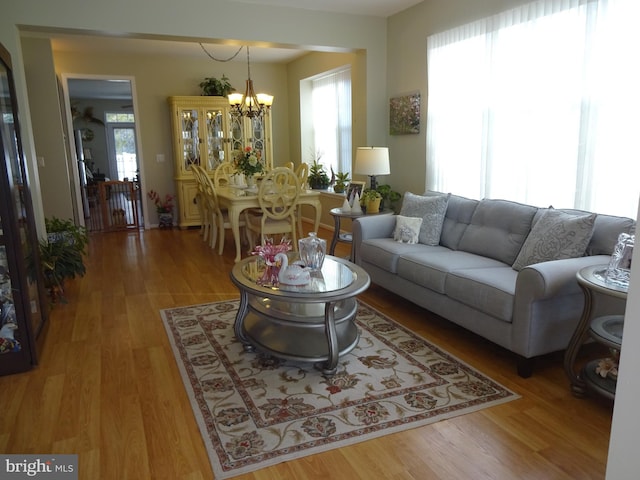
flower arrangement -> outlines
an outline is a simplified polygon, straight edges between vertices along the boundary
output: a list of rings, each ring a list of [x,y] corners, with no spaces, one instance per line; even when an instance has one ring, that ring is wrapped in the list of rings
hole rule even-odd
[[[243,151],[236,151],[234,157],[234,163],[237,171],[245,175],[245,177],[250,177],[258,173],[262,173],[264,170],[264,166],[261,160],[261,152],[253,150],[251,146],[246,146]]]
[[[171,213],[173,209],[173,201],[175,197],[171,195],[167,194],[165,197],[164,202],[161,198],[157,191],[152,190],[147,193],[148,198],[154,202],[156,209],[157,213]]]

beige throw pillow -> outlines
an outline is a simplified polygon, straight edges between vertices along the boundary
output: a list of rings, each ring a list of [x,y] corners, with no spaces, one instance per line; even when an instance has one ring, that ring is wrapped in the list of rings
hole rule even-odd
[[[396,218],[396,227],[394,231],[393,237],[395,241],[403,243],[414,244],[418,243],[420,228],[423,222],[423,218],[409,217],[398,215]]]

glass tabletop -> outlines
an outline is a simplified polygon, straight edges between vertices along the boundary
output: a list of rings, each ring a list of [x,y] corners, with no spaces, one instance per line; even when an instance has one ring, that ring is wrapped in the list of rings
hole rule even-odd
[[[310,282],[304,285],[286,285],[280,284],[276,286],[266,285],[261,287],[270,290],[278,290],[290,292],[311,293],[324,293],[337,291],[349,287],[354,281],[356,276],[352,269],[345,264],[332,257],[326,256],[321,270],[310,270]],[[256,257],[242,265],[242,272],[244,279],[257,284],[257,280],[261,277],[266,267],[264,263],[260,257]],[[291,253],[289,256],[290,265],[299,258],[297,253]]]

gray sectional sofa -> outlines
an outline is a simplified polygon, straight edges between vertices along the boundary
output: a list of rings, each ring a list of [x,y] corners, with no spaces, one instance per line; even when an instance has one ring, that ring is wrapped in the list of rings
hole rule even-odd
[[[557,210],[492,199],[477,200],[427,191],[424,195],[405,194],[400,215],[360,217],[353,222],[352,259],[369,273],[373,282],[517,354],[518,373],[525,378],[531,375],[535,357],[566,348],[583,310],[584,296],[576,280],[576,272],[588,265],[607,264],[620,233],[635,233],[635,221],[629,218],[600,215],[574,210]],[[624,313],[624,301],[600,297],[593,312]],[[412,229],[416,229],[414,218],[423,218],[420,229],[413,232],[414,243],[410,243]]]

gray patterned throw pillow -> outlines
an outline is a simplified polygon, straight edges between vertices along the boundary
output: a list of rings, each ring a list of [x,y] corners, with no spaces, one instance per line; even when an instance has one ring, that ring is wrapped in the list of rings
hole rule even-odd
[[[419,243],[427,245],[438,245],[439,243],[448,202],[448,195],[434,196],[423,196],[414,194],[410,192],[405,192],[401,209],[400,215],[408,217],[417,217],[423,219],[419,234]]]
[[[596,214],[592,214],[576,216],[559,211],[550,209],[536,222],[524,243],[517,257],[512,266],[514,270],[519,271],[526,266],[547,261],[570,258],[575,258],[583,256],[592,236]]]

